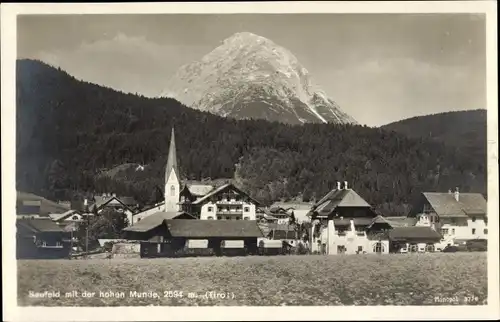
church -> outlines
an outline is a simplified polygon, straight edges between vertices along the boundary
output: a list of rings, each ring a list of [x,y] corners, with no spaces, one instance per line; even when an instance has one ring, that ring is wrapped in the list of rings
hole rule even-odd
[[[141,257],[159,257],[184,256],[194,249],[207,255],[217,255],[237,253],[257,254],[257,240],[263,236],[256,220],[256,209],[259,203],[230,182],[219,185],[212,185],[187,182],[181,183],[181,178],[177,164],[175,137],[173,128],[165,173],[164,201],[133,215],[132,225],[123,230],[125,239],[129,240],[140,241],[140,249]]]
[[[224,183],[219,185],[188,181],[181,183],[181,178],[178,167],[177,162],[175,135],[174,129],[172,128],[167,162],[165,170],[164,201],[143,210],[133,215],[132,225],[150,216],[162,213],[162,217],[169,219],[186,219],[191,218],[205,220],[256,220],[256,209],[260,206],[259,202],[252,198],[246,193],[231,183]]]

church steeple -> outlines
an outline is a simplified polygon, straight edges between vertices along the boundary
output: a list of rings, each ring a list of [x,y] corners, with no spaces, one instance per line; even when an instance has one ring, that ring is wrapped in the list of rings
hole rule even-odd
[[[175,137],[174,128],[172,127],[170,143],[166,168],[165,177],[165,181],[167,181],[173,169],[178,179],[179,171],[178,173],[177,161],[176,152]]]
[[[168,156],[167,163],[165,171],[165,188],[164,192],[165,202],[165,212],[175,212],[179,211],[180,184],[179,179],[179,172],[177,164],[175,137],[174,128],[172,128],[169,151]]]

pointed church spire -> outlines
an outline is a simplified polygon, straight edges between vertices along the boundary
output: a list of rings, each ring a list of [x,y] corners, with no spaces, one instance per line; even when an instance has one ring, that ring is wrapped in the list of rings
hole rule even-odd
[[[173,169],[174,170],[177,177],[178,178],[179,178],[179,174],[177,164],[176,150],[174,129],[172,126],[171,138],[168,156],[165,175],[165,182],[167,181]]]

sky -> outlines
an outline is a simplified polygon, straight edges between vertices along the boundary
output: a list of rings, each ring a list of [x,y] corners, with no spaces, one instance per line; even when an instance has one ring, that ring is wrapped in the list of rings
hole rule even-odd
[[[250,32],[267,38],[291,51],[309,72],[312,78],[342,109],[362,124],[378,126],[406,118],[449,111],[486,108],[486,31],[484,15],[459,14],[328,14],[201,14],[55,15],[32,15],[18,16],[17,58],[38,59],[63,69],[77,78],[126,92],[137,93],[151,97],[160,95],[169,79],[180,66],[200,59],[221,44],[223,40],[238,32]]]

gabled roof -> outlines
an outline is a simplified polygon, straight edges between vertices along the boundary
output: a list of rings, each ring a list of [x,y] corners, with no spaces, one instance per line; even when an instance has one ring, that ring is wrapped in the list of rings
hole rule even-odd
[[[375,217],[369,225],[368,228],[372,227],[375,224],[386,224],[390,226],[391,227],[393,227],[393,224],[388,220],[382,216],[381,215],[377,215],[379,216]]]
[[[20,191],[17,191],[17,201],[22,203],[27,202],[28,204],[32,203],[32,204],[40,207],[39,212],[40,216],[47,216],[52,213],[60,213],[69,210],[69,207],[65,205],[59,204],[37,195]]]
[[[487,211],[487,203],[483,195],[476,193],[460,193],[457,201],[453,193],[444,193],[424,192],[423,196],[429,203],[438,216],[463,217],[467,217],[477,215],[486,215]]]
[[[199,238],[210,238],[214,237],[227,238],[243,238],[264,237],[256,221],[242,220],[189,220],[179,219],[177,220],[166,220],[167,227],[172,237]]]
[[[163,224],[164,220],[171,220],[181,216],[194,219],[195,218],[185,212],[158,212],[144,218],[133,225],[125,228],[124,231],[146,232],[159,226]]]
[[[334,210],[339,207],[360,207],[371,208],[370,204],[369,204],[352,189],[334,189],[327,194],[318,202],[312,207],[311,211],[308,215],[312,214],[312,212],[316,212],[325,214],[329,214]]]
[[[392,240],[434,240],[438,241],[442,238],[441,234],[430,227],[426,226],[412,226],[410,227],[396,227],[389,231],[389,238]]]
[[[257,205],[260,205],[260,203],[254,199],[252,198],[246,193],[231,183],[227,183],[213,190],[204,196],[200,198],[193,202],[193,204],[199,204],[207,200],[211,197],[226,190],[230,190],[231,189],[245,196],[250,199],[251,201]]]
[[[91,211],[95,208],[100,209],[109,203],[114,200],[118,202],[120,204],[125,208],[132,212],[134,211],[117,197],[115,196],[113,196],[106,199],[102,199],[91,205],[89,205],[89,210]]]
[[[64,232],[64,230],[58,225],[50,219],[46,218],[42,219],[17,219],[17,221],[16,222],[18,226],[21,226],[33,232],[33,233],[46,232]]]

